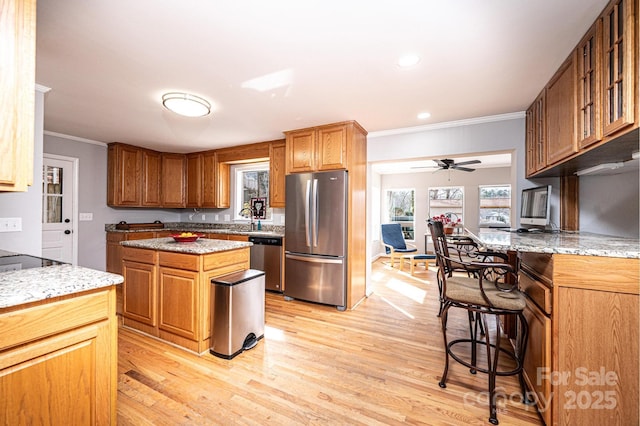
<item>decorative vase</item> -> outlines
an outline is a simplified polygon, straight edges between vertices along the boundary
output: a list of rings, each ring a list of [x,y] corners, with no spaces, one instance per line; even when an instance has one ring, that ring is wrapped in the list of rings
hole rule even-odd
[[[445,235],[452,235],[454,232],[454,227],[450,226],[444,226],[444,231]]]

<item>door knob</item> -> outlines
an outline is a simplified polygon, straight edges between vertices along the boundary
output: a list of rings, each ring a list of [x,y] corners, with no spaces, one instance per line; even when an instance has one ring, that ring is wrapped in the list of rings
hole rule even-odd
[[[71,233],[71,230],[66,230],[65,229],[64,234],[68,234],[67,235]]]
[[[68,218],[64,220],[65,223],[69,223],[70,222],[70,218],[69,220]]]

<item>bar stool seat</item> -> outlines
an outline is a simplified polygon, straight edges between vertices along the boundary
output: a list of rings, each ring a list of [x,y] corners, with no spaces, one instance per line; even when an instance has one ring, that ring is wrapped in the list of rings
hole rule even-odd
[[[410,266],[410,271],[411,275],[414,275],[416,265],[422,263],[425,265],[425,270],[427,270],[429,265],[429,260],[436,260],[436,254],[411,254],[409,255],[402,255],[400,263],[400,271],[402,271],[404,263],[408,262]]]

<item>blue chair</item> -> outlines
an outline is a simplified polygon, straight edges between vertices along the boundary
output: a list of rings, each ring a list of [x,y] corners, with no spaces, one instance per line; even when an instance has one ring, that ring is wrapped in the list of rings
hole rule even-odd
[[[400,262],[403,255],[417,252],[416,246],[411,244],[406,243],[402,231],[401,225],[397,223],[392,224],[382,224],[381,227],[383,244],[385,248],[386,253],[390,255],[392,268],[396,262]]]

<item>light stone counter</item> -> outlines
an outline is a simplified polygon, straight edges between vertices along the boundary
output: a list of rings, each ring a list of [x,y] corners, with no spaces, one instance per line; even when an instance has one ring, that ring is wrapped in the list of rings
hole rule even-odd
[[[169,236],[165,238],[160,238],[136,240],[124,241],[119,244],[130,247],[166,251],[194,254],[206,254],[243,248],[252,246],[253,244],[249,242],[225,240],[209,239],[201,238],[194,242],[186,243],[179,243]]]
[[[66,264],[60,265],[6,272],[0,273],[0,309],[43,300],[106,287],[123,282],[123,277],[119,275],[82,267]]]
[[[640,258],[640,241],[636,239],[616,237],[590,233],[571,233],[567,232],[549,233],[518,233],[495,230],[482,230],[476,235],[467,233],[483,247],[490,250],[499,251],[514,250],[512,251],[558,254],[628,258]]]

